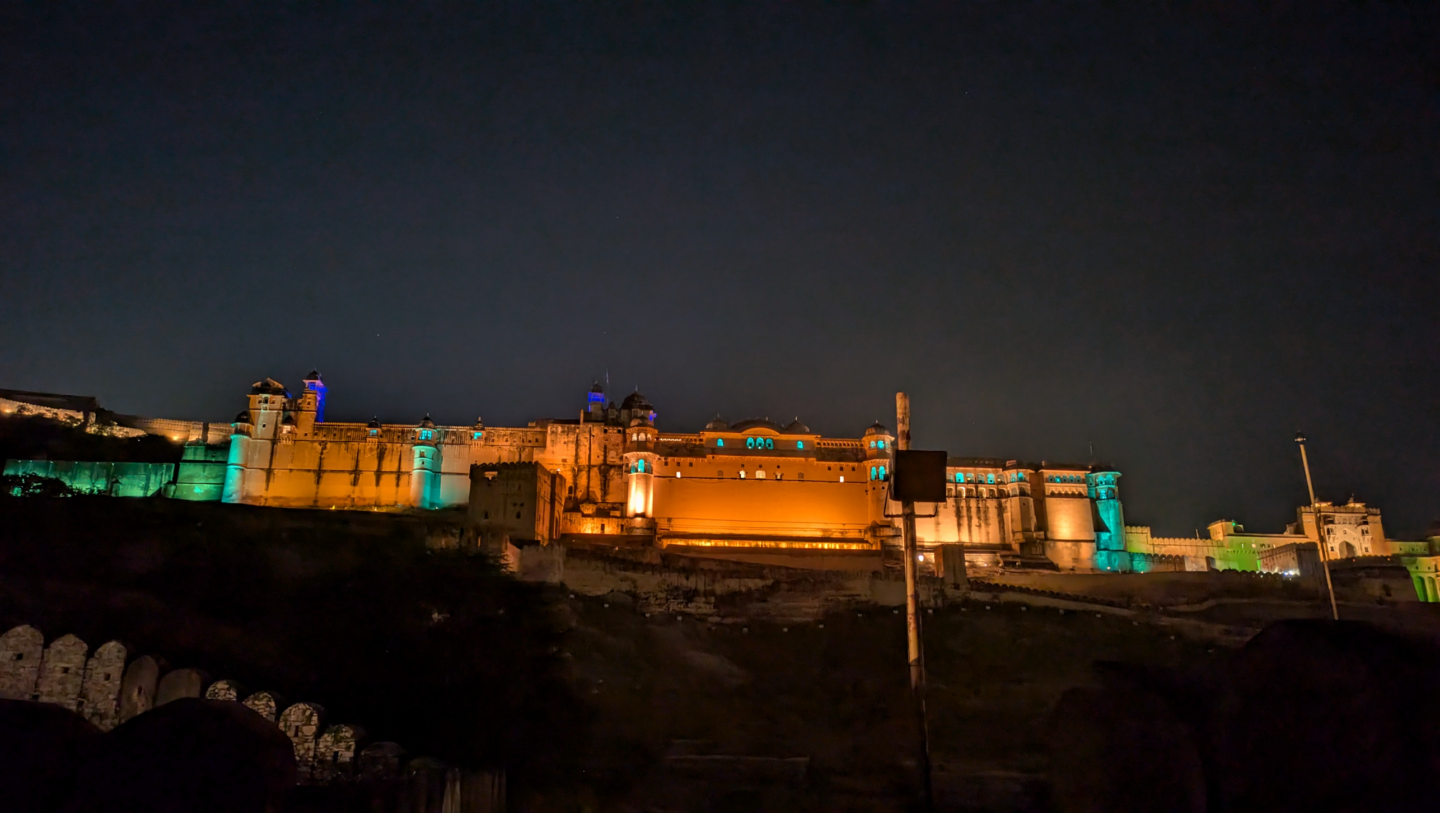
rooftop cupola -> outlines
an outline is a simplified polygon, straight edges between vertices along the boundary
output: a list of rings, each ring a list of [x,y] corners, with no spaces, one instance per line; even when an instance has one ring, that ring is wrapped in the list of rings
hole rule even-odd
[[[427,413],[417,426],[415,433],[416,442],[425,444],[434,445],[436,434],[436,428],[435,424],[428,413]]]
[[[893,450],[893,443],[894,437],[885,426],[877,421],[865,430],[862,439],[867,457],[888,457]]]
[[[656,415],[652,405],[638,389],[623,400],[620,409],[619,419],[622,426],[629,426],[632,420],[637,417],[641,417],[653,423]]]

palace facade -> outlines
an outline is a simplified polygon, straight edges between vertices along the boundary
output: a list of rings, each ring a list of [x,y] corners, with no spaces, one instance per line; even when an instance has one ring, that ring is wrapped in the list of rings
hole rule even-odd
[[[888,499],[895,437],[878,422],[851,438],[822,437],[798,420],[783,424],[760,418],[728,423],[718,417],[697,432],[661,430],[653,406],[637,391],[615,406],[597,383],[574,418],[536,420],[524,427],[440,426],[427,417],[410,425],[325,422],[326,386],[314,372],[295,396],[273,378],[255,383],[232,429],[219,497],[226,502],[287,507],[388,510],[461,508],[471,503],[473,488],[484,504],[471,506],[471,519],[512,537],[546,542],[563,537],[621,537],[662,547],[739,551],[881,551],[899,544],[899,505]],[[1063,569],[1101,567],[1124,550],[1124,516],[1118,492],[1119,473],[1107,467],[972,457],[949,458],[946,503],[922,506],[916,530],[923,550],[956,543],[983,565],[1013,557],[1047,557]],[[199,473],[203,451],[194,452],[190,475],[182,461],[176,496],[183,497],[190,481],[197,499],[209,477]]]

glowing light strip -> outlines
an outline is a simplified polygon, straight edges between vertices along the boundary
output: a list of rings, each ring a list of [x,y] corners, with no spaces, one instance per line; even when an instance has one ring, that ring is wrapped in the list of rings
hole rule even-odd
[[[726,539],[690,539],[676,540],[661,538],[661,547],[747,548],[773,549],[824,550],[842,550],[865,551],[878,550],[877,546],[868,542],[812,542]]]

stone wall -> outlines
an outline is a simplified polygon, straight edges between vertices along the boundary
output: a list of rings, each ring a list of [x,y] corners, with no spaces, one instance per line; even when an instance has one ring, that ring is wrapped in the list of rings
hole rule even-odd
[[[118,462],[85,462],[38,460],[10,460],[5,463],[4,476],[31,475],[59,480],[80,493],[124,497],[148,497],[164,491],[174,480],[176,465],[169,463]]]
[[[518,548],[516,575],[523,580],[560,584],[578,595],[598,596],[619,593],[633,597],[639,610],[649,613],[677,613],[726,620],[765,620],[797,622],[819,619],[830,613],[861,605],[897,606],[905,604],[904,578],[884,571],[822,571],[771,566],[682,555],[654,549],[596,549],[558,544]],[[929,605],[942,605],[948,596],[940,579],[927,578],[922,581],[922,600]]]

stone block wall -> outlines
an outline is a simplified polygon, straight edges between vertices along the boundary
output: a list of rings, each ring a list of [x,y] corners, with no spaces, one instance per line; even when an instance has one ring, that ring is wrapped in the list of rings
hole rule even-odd
[[[670,553],[654,549],[599,550],[553,544],[520,548],[516,575],[523,580],[562,584],[576,594],[591,596],[621,593],[633,596],[640,611],[651,613],[673,613],[734,620],[751,619],[796,622],[821,619],[827,614],[858,605],[899,606],[905,604],[905,585],[900,575],[879,571],[821,571],[763,565]],[[941,579],[925,578],[922,588],[922,601],[933,606],[946,600]]]
[[[111,641],[99,646],[86,665],[78,710],[88,720],[102,730],[110,730],[119,723],[119,702],[128,648],[117,642]]]
[[[22,626],[10,630],[0,637],[0,698],[16,700],[33,700],[44,649],[43,635],[33,627]]]
[[[65,635],[50,644],[46,649],[41,664],[34,698],[40,702],[51,703],[76,711],[83,682],[88,646],[74,635]]]

